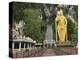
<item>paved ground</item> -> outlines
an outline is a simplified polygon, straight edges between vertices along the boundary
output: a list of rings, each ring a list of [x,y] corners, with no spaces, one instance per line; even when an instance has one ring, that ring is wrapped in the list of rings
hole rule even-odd
[[[44,53],[43,52],[42,56],[52,56],[56,55],[54,51],[52,50],[54,49],[46,49]]]

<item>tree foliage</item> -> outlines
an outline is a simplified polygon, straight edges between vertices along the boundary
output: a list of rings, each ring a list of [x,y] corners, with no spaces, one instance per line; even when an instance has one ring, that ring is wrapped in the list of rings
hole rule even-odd
[[[42,11],[40,7],[40,5],[35,6],[37,5],[36,4],[32,4],[18,3],[14,3],[13,6],[13,23],[17,22],[18,24],[20,20],[22,20],[26,23],[25,24],[23,27],[23,36],[30,37],[37,42],[43,42],[43,41],[45,38],[45,27],[46,27],[44,22],[43,21],[42,16],[43,18],[42,13]]]

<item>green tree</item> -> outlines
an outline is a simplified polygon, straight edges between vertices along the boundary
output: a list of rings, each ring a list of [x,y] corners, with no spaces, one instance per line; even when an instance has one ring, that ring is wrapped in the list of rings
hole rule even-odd
[[[14,2],[13,5],[13,23],[16,23],[14,22],[19,23],[20,20],[22,20],[26,23],[25,24],[23,27],[23,36],[29,37],[28,36],[32,38],[34,40],[38,42],[43,42],[43,41],[45,38],[45,27],[46,27],[45,23],[44,23],[42,18],[43,16],[41,18],[42,12],[42,8],[41,10],[42,5],[40,4],[37,5],[33,3],[32,4],[28,3],[22,3],[18,2],[20,3]]]

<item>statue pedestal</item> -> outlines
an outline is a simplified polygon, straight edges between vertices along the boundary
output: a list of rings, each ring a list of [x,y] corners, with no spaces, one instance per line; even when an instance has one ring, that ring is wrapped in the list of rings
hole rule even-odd
[[[55,41],[53,40],[44,40],[43,45],[44,48],[53,48],[54,46]]]
[[[60,47],[63,46],[61,47],[65,46],[63,47],[67,46],[71,46],[72,45],[70,41],[66,41],[62,42],[58,41],[56,43],[57,47]]]

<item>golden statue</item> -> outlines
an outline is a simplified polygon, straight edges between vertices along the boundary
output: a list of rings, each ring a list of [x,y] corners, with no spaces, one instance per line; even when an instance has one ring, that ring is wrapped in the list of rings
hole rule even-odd
[[[60,11],[57,11],[56,20],[55,18],[55,23],[56,35],[56,41],[64,42],[67,41],[67,20],[65,16],[63,14],[63,10],[61,8]],[[58,39],[59,39],[59,40],[58,41]]]

